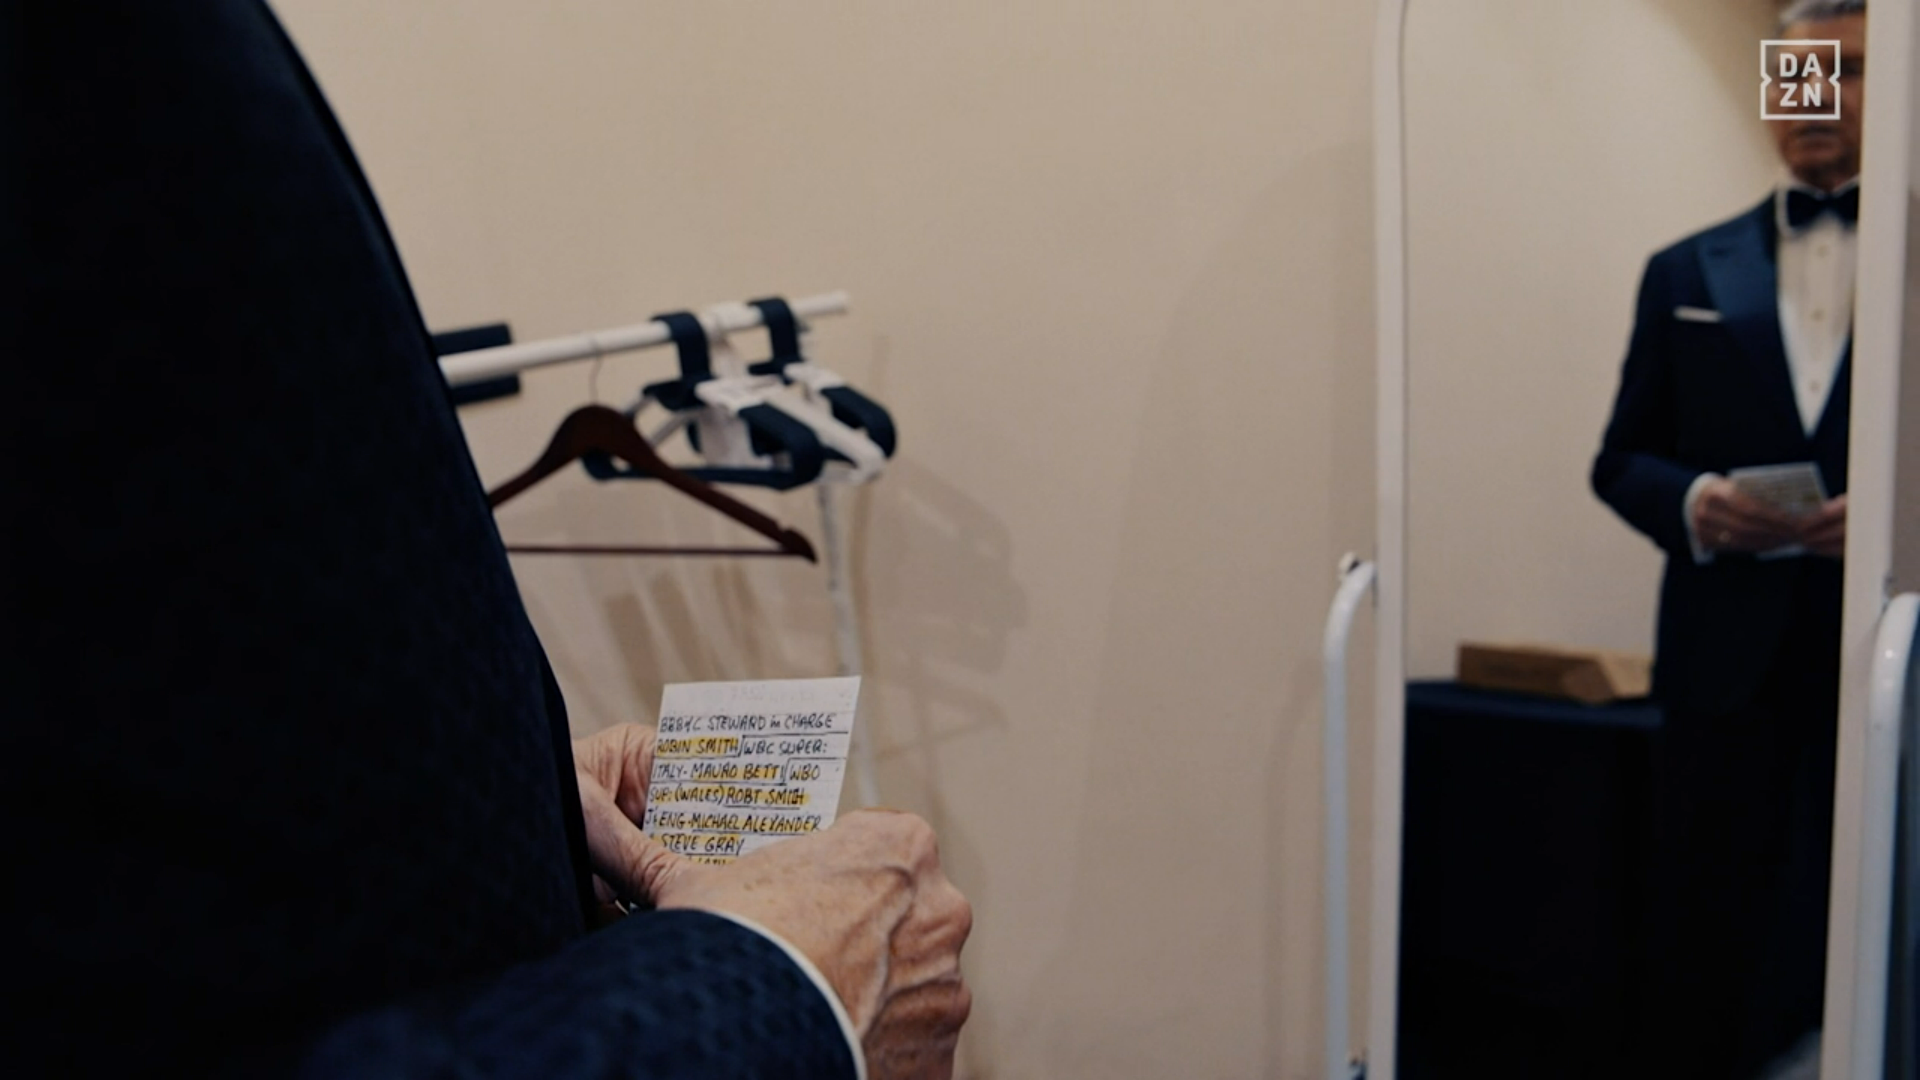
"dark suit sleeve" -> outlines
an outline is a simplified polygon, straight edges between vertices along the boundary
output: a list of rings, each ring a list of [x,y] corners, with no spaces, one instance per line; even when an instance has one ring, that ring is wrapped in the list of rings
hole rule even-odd
[[[1673,460],[1678,434],[1671,325],[1673,292],[1668,282],[1669,252],[1650,260],[1639,290],[1634,326],[1613,411],[1590,476],[1595,493],[1631,525],[1673,555],[1692,556],[1683,516],[1685,493],[1701,472]]]
[[[8,305],[0,380],[0,687],[0,864],[19,885],[0,894],[11,1002],[8,1059],[46,1076],[850,1077],[856,1068],[828,1001],[774,942],[712,915],[655,913],[587,934],[581,828],[565,719],[391,238],[330,110],[267,9],[255,0],[65,0],[9,7],[0,49],[20,62],[0,79],[0,184],[16,304]]]
[[[649,1080],[852,1077],[855,1064],[836,1020],[810,981],[771,941],[720,916],[676,910],[631,916],[545,960],[526,964],[469,990],[394,1006],[348,1021],[321,1041],[305,1063],[302,1075],[313,1080],[392,1077],[643,1077]]]

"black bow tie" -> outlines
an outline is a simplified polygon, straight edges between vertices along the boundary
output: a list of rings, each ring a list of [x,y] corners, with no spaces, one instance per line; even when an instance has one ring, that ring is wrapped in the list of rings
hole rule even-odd
[[[1796,188],[1788,190],[1786,197],[1786,212],[1788,225],[1795,232],[1811,224],[1823,213],[1832,212],[1848,225],[1857,223],[1860,187],[1855,186],[1837,194],[1819,194]]]

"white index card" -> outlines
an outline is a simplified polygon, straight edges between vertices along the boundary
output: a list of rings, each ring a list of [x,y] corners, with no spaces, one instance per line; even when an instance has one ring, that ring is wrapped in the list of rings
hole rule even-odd
[[[672,684],[665,687],[643,829],[671,850],[702,861],[726,863],[769,844],[825,829],[834,822],[845,773],[860,684],[859,677]]]

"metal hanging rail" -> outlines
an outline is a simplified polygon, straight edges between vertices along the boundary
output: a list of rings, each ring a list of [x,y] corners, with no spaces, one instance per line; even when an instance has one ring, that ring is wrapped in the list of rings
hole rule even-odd
[[[442,358],[439,363],[449,383],[456,386],[513,374],[539,367],[671,344],[671,335],[663,322],[651,321],[608,330],[553,338],[539,341],[470,351]],[[746,305],[729,305],[700,314],[710,334],[723,334],[762,326],[764,321],[758,310]],[[794,315],[802,319],[844,314],[850,303],[846,292],[838,291],[789,301]]]
[[[584,360],[671,344],[671,334],[664,322],[652,321],[613,329],[464,352],[443,357],[438,361],[449,384],[456,386],[498,378],[539,367]],[[862,672],[864,651],[852,594],[851,553],[832,484],[819,484],[819,502],[840,675],[858,675]],[[741,303],[728,303],[707,308],[697,314],[710,338],[765,325],[760,309]],[[850,747],[858,802],[866,807],[880,804],[871,732],[863,729],[857,732]],[[843,290],[788,301],[796,318],[807,319],[846,314],[850,298]]]

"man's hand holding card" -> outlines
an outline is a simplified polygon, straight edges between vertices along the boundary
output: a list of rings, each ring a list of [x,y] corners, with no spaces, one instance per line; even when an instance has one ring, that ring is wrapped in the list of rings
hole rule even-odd
[[[1789,464],[1738,469],[1706,483],[1692,507],[1694,533],[1710,551],[1750,553],[1763,560],[1809,554],[1840,558],[1845,550],[1846,496],[1829,498],[1817,466],[1810,461]]]
[[[596,884],[612,896],[661,909],[709,910],[760,928],[806,957],[835,993],[860,1041],[869,1078],[950,1077],[958,1031],[970,1012],[971,996],[959,970],[959,953],[971,931],[971,907],[943,872],[933,830],[914,814],[862,809],[834,822],[852,730],[858,678],[670,685],[664,698],[659,730],[628,724],[575,742],[575,757]]]

